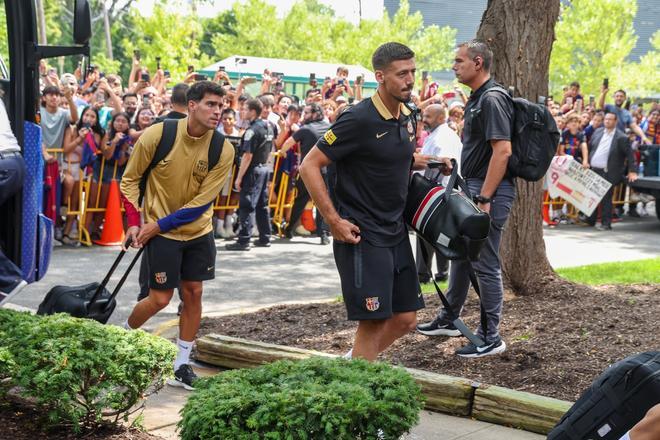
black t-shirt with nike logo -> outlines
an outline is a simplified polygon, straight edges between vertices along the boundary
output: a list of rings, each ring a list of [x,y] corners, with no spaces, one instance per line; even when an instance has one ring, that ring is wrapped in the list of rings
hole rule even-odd
[[[398,121],[385,107],[376,93],[371,99],[366,99],[344,111],[337,120],[317,143],[318,148],[329,158],[336,163],[337,175],[335,190],[337,209],[341,217],[349,219],[360,227],[361,237],[373,245],[384,247],[394,246],[407,237],[403,215],[408,190],[409,176],[415,148],[415,133],[410,110],[402,104]]]

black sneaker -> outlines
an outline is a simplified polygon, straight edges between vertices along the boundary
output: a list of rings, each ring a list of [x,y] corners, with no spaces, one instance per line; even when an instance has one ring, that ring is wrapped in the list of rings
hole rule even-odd
[[[328,236],[326,235],[322,235],[320,238],[320,244],[322,245],[326,245],[330,244],[330,240]]]
[[[486,356],[498,354],[504,352],[506,349],[506,345],[504,341],[499,337],[495,342],[490,343],[477,347],[475,344],[471,343],[455,351],[456,355],[467,358],[478,358]]]
[[[612,230],[612,226],[610,225],[601,225],[596,227],[596,229],[599,231],[610,231]]]
[[[270,241],[265,242],[257,241],[259,240],[255,241],[254,240],[253,245],[256,247],[270,247],[271,245]]]
[[[292,239],[293,237],[293,231],[287,226],[284,230],[284,238],[288,239]]]
[[[234,251],[249,251],[250,249],[250,245],[251,244],[247,243],[234,242],[234,243],[227,244],[225,247],[227,250]]]
[[[189,364],[183,364],[175,371],[174,379],[170,379],[167,383],[171,386],[176,387],[181,387],[187,390],[192,391],[194,390],[194,383],[198,378]]]
[[[432,322],[418,324],[416,328],[419,333],[429,336],[447,336],[454,337],[461,336],[460,332],[453,324],[436,317]]]

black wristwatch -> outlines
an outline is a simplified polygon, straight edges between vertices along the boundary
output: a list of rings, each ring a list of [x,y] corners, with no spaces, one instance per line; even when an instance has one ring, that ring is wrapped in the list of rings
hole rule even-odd
[[[483,196],[484,195],[476,195],[473,197],[473,201],[477,203],[483,204],[487,204],[491,203],[491,198]]]

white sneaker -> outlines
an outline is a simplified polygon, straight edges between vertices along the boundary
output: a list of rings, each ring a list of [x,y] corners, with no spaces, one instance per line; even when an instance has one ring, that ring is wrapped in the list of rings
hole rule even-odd
[[[302,236],[310,236],[311,234],[311,232],[306,229],[301,225],[299,225],[299,226],[295,228],[295,233]]]
[[[234,219],[233,215],[226,217],[224,223],[224,229],[225,233],[228,238],[233,238],[237,234],[235,234],[233,229],[234,223]]]
[[[25,280],[21,280],[9,293],[0,292],[0,306],[4,303],[9,301],[24,288],[27,286],[27,282]]]

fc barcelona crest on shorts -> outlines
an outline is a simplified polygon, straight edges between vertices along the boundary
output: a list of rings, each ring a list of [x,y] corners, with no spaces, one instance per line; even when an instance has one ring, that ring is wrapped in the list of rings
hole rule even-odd
[[[158,284],[162,284],[166,283],[167,279],[167,277],[166,272],[157,272],[159,273],[155,273],[155,280]]]
[[[366,299],[366,306],[367,310],[372,312],[378,310],[380,305],[379,301],[379,297],[369,297],[367,298]]]

